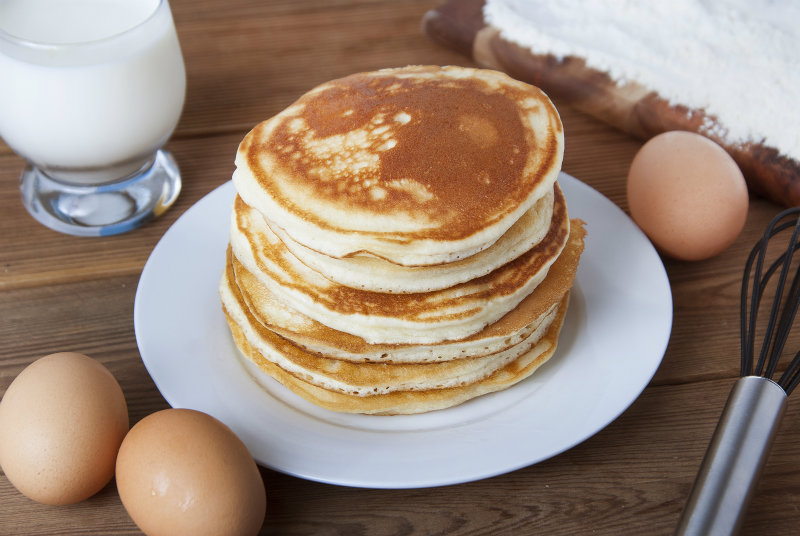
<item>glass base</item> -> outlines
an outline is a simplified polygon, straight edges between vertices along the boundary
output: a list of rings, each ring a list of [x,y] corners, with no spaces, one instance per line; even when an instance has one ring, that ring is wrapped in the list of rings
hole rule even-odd
[[[179,170],[171,153],[159,149],[152,163],[133,175],[112,183],[93,186],[66,184],[51,177],[37,167],[30,165],[23,171],[19,182],[24,206],[35,219],[47,227],[66,234],[81,236],[107,236],[127,232],[141,226],[165,212],[176,201],[181,189],[181,180]]]

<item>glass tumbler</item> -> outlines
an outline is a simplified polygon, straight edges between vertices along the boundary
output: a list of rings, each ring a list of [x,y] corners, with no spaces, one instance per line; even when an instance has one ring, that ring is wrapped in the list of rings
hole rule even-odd
[[[72,235],[97,236],[116,234],[132,230],[167,210],[181,191],[180,172],[172,155],[162,149],[179,120],[185,98],[186,84],[185,68],[168,0],[0,0],[0,135],[8,145],[28,162],[19,179],[23,204],[34,218],[51,229]]]

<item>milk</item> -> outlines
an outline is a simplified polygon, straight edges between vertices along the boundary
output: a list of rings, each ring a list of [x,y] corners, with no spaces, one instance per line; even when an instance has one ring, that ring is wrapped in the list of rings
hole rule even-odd
[[[140,168],[170,136],[181,114],[186,88],[184,64],[169,7],[165,0],[0,0],[0,134],[10,147],[53,177],[70,182],[89,183],[122,177]]]

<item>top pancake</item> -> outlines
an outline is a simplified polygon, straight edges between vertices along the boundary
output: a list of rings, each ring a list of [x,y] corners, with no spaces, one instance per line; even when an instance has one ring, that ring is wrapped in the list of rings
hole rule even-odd
[[[538,89],[495,71],[452,67],[413,66],[352,75],[320,85],[274,117],[256,126],[240,143],[233,180],[241,197],[299,244],[334,258],[368,254],[405,266],[440,264],[454,261],[488,248],[549,190],[556,180],[563,156],[563,131],[559,116],[549,99]]]

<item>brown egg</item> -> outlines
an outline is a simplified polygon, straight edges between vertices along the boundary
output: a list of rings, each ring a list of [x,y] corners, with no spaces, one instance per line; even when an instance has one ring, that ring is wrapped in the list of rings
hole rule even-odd
[[[149,536],[212,535],[216,536],[257,534],[263,523],[266,509],[266,497],[264,485],[256,464],[243,443],[226,425],[205,413],[186,409],[168,409],[147,416],[133,427],[122,444],[117,461],[116,476],[118,492],[128,513],[141,530]]]
[[[749,205],[747,188],[743,175],[733,159],[724,149],[706,137],[689,132],[671,131],[654,137],[642,146],[632,161],[627,180],[627,197],[632,218],[662,252],[674,258],[692,261],[706,259],[718,254],[734,242],[744,227]]]
[[[9,386],[0,404],[0,465],[11,483],[26,496],[39,502],[56,505],[71,504],[86,499],[104,487],[113,477],[118,449],[129,427],[127,407],[123,393],[115,378],[102,364],[84,355],[76,353],[57,353],[38,359],[23,370]]]

